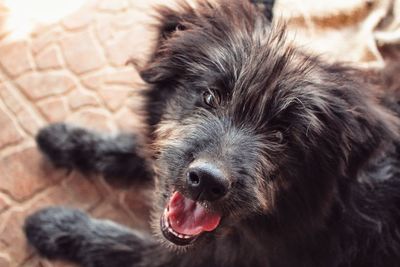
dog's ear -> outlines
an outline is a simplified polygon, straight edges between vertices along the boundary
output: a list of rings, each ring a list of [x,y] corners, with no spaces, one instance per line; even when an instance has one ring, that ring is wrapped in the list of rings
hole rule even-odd
[[[357,110],[350,111],[355,118],[357,125],[350,124],[346,132],[347,134],[348,145],[350,149],[350,152],[348,156],[348,172],[351,176],[355,177],[358,171],[366,165],[372,157],[381,152],[387,145],[391,145],[393,141],[399,139],[400,127],[400,122],[396,116],[390,111],[385,108],[372,99],[368,99],[364,104],[365,105]]]
[[[326,140],[331,143],[332,147],[337,147],[337,151],[343,159],[344,164],[343,169],[348,177],[356,177],[359,170],[388,145],[392,144],[394,140],[399,140],[400,134],[400,119],[390,110],[382,105],[379,93],[371,88],[369,84],[361,81],[353,80],[361,73],[354,73],[354,71],[345,69],[343,72],[339,71],[332,75],[337,78],[335,84],[329,84],[327,90],[330,94],[324,99],[325,110],[328,114],[326,124],[328,126]]]
[[[329,65],[314,58],[314,68],[308,74],[307,80],[315,82],[304,86],[300,86],[301,90],[296,90],[296,99],[293,103],[297,114],[302,114],[301,118],[295,123],[290,124],[292,131],[296,137],[296,145],[303,146],[300,151],[306,151],[305,156],[308,162],[318,162],[321,170],[331,174],[336,177],[343,177],[354,178],[358,177],[358,172],[364,168],[369,162],[388,147],[393,145],[393,141],[399,140],[400,132],[400,120],[394,113],[382,104],[380,92],[372,88],[370,84],[361,79],[362,72],[356,71],[340,64]]]
[[[152,26],[157,32],[156,43],[152,55],[145,66],[139,70],[140,75],[145,82],[150,84],[154,83],[163,82],[174,72],[169,66],[164,65],[169,63],[163,60],[165,54],[168,50],[166,47],[167,41],[180,31],[185,31],[189,22],[195,18],[195,11],[189,4],[182,2],[176,7],[160,6],[156,8],[156,16],[155,14],[156,23]]]

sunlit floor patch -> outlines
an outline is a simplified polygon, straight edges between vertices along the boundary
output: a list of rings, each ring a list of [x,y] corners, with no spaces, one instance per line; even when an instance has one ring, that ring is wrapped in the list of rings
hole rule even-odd
[[[10,0],[3,0],[3,3],[8,11],[7,17],[5,23],[0,31],[9,33],[9,38],[16,39],[23,38],[29,35],[34,28],[39,25],[44,25],[53,23],[72,13],[80,8],[88,0]]]

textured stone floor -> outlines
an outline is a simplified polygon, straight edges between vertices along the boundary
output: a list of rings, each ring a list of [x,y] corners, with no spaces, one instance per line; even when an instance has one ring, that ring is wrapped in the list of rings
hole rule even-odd
[[[68,174],[63,171],[55,170],[43,161],[35,146],[33,138],[38,129],[50,122],[67,121],[110,132],[140,129],[140,118],[133,113],[140,107],[140,98],[136,95],[141,86],[137,73],[132,67],[125,66],[125,62],[132,56],[138,59],[143,59],[153,36],[146,26],[149,21],[148,8],[154,1],[146,1],[104,0],[87,2],[82,8],[51,25],[41,25],[35,28],[32,33],[24,37],[0,39],[0,250],[0,267],[15,266],[35,267],[40,266],[70,266],[62,263],[51,264],[37,258],[27,246],[21,231],[21,226],[26,215],[44,206],[60,204],[83,209],[100,218],[109,218],[131,226],[142,228],[147,226],[144,222],[146,207],[140,200],[143,193],[119,191],[113,190],[98,177],[83,178],[77,172]],[[10,11],[0,6],[0,27],[5,27],[4,21]],[[0,37],[6,29],[1,28]]]

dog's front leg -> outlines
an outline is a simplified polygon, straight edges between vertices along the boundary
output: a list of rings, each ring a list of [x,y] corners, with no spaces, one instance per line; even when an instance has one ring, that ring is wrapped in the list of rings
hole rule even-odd
[[[76,169],[86,174],[91,173],[98,173],[103,175],[108,181],[121,184],[125,184],[140,180],[140,182],[151,181],[152,177],[152,172],[141,148],[144,145],[139,143],[137,136],[130,134],[121,134],[114,136],[99,133],[83,128],[62,123],[56,123],[41,129],[37,135],[36,140],[40,151],[57,167],[69,169]]]
[[[99,220],[88,217],[86,214],[78,210],[58,207],[43,209],[27,218],[24,229],[29,243],[35,248],[40,255],[49,259],[56,259],[72,262],[84,267],[133,267],[137,266],[146,267],[160,267],[170,265],[173,256],[153,241],[152,237],[106,220]]]

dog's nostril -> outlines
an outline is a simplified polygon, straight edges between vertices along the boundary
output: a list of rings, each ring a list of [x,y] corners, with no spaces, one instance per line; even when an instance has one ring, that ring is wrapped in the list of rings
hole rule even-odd
[[[198,186],[200,183],[200,179],[196,172],[190,171],[188,174],[188,181],[190,185],[194,186]]]

